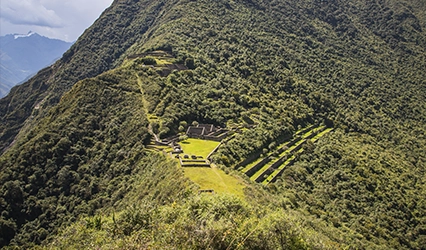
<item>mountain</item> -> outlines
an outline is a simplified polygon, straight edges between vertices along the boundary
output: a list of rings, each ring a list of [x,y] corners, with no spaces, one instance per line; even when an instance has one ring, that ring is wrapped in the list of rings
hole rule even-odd
[[[285,0],[264,1],[260,0],[168,0],[116,0],[59,60],[10,92],[0,103],[0,186],[0,245],[14,247],[80,248],[227,249],[423,249],[426,244],[426,188],[425,184],[426,148],[425,68],[426,30],[425,1]],[[155,137],[165,139],[178,135],[188,127],[203,128],[202,123],[228,129],[230,134],[220,145],[210,159],[214,164],[211,168],[180,167],[166,146],[155,146]],[[191,140],[179,142],[184,150],[195,150],[196,154],[187,154],[181,161],[197,163],[205,158],[201,149],[208,147],[206,142],[190,148]]]
[[[0,52],[1,64],[0,73],[1,77],[0,82],[0,98],[5,96],[12,87],[38,72],[41,69],[51,64],[56,60],[60,58],[65,51],[68,50],[72,43],[70,43],[56,39],[47,38],[36,33],[30,32],[26,35],[12,34],[0,37]]]

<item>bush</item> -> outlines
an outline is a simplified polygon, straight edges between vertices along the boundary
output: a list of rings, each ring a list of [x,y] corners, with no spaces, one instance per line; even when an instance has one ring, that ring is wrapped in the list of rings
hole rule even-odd
[[[142,59],[142,62],[146,65],[156,65],[157,63],[155,58],[151,57],[146,57]]]
[[[185,61],[185,66],[189,69],[195,69],[196,65],[195,67],[195,62],[193,58],[187,58]]]

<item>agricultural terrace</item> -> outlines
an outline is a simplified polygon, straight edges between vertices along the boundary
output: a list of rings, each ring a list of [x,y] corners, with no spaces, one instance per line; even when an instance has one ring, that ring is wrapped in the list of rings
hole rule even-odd
[[[212,164],[210,167],[185,167],[183,168],[185,175],[200,187],[200,190],[212,190],[216,193],[224,193],[233,194],[242,198],[245,196],[243,190],[245,186],[242,180],[227,174]],[[192,158],[191,156],[196,156],[198,160],[199,158],[206,159],[207,157],[220,143],[216,141],[205,140],[192,138],[187,139],[187,140],[180,142],[181,147],[184,153],[182,154],[188,156],[190,162]]]
[[[182,154],[192,156],[190,155],[200,156],[204,158],[202,159],[206,159],[209,154],[221,143],[216,141],[205,140],[193,138],[189,138],[184,141],[179,142],[184,153]]]
[[[322,125],[323,126],[317,125],[312,125],[297,131],[293,138],[289,141],[283,143],[277,147],[278,148],[264,157],[261,157],[246,165],[241,167],[240,170],[248,176],[253,181],[265,184],[265,185],[275,181],[278,176],[281,175],[285,168],[293,164],[296,158],[296,155],[303,153],[304,149],[302,147],[308,140],[315,142],[333,129]]]
[[[199,186],[201,190],[212,190],[216,193],[223,193],[232,194],[242,198],[244,198],[244,192],[243,190],[245,186],[243,180],[231,175],[226,174],[225,172],[213,165],[211,168],[201,167],[189,167],[183,168],[186,177],[187,177]]]

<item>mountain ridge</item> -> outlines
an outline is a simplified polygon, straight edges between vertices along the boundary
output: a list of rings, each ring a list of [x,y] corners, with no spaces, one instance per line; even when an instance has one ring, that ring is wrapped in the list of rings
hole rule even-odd
[[[59,245],[90,245],[84,238],[101,239],[98,247],[119,248],[129,242],[140,247],[165,248],[175,246],[194,248],[261,247],[274,249],[282,247],[330,249],[335,247],[421,249],[425,241],[424,232],[426,203],[422,200],[426,189],[424,179],[426,137],[424,96],[425,90],[425,20],[413,1],[313,1],[289,1],[115,1],[57,63],[41,72],[0,101],[2,149],[6,149],[0,158],[2,168],[1,227],[15,234],[2,236],[4,244],[26,244],[46,242]],[[221,146],[211,158],[219,167],[240,178],[242,174],[232,169],[240,162],[257,154],[272,153],[281,137],[290,137],[303,127],[324,122],[335,129],[316,142],[304,143],[302,154],[295,155],[295,163],[286,169],[277,181],[261,189],[245,178],[245,202],[220,194],[204,199],[172,162],[146,148],[150,140],[149,126],[162,138],[177,134],[182,126],[195,121],[223,126],[249,125]],[[155,50],[168,51],[173,57],[166,60],[153,57],[131,57]],[[186,64],[188,69],[161,74],[161,65],[166,63]],[[71,234],[54,238],[60,227]],[[141,212],[148,206],[155,207],[151,215]],[[16,105],[26,94],[27,104]],[[100,213],[107,222],[103,229]],[[148,237],[151,233],[159,236],[159,240]],[[168,188],[167,183],[173,183],[177,189]],[[177,206],[179,215],[170,212]],[[166,174],[167,168],[176,178]],[[192,235],[184,232],[189,227]]]
[[[132,17],[123,17],[111,15],[102,15],[91,28],[87,29],[77,41],[68,51],[64,53],[63,57],[47,69],[51,73],[44,78],[40,78],[45,74],[40,74],[35,76],[25,83],[19,90],[11,89],[12,94],[0,99],[1,133],[1,139],[0,150],[4,150],[14,139],[26,119],[31,116],[34,107],[39,106],[37,113],[44,113],[43,105],[45,102],[47,111],[51,104],[56,104],[59,100],[61,95],[66,91],[77,81],[88,77],[92,77],[114,67],[113,62],[119,55],[115,53],[113,48],[108,48],[108,37],[114,37],[115,33],[121,29],[115,28],[125,23],[130,21]],[[111,11],[117,11],[121,12],[121,8],[125,9],[134,7],[124,4],[119,4],[119,1],[110,7]],[[145,23],[140,23],[128,30],[128,36],[135,37],[132,32],[139,28],[143,33]],[[134,38],[129,39],[121,37],[122,40],[117,41],[120,45],[116,50],[121,51],[121,47],[126,47],[129,42]],[[39,83],[43,81],[43,87],[39,93],[32,93],[31,88],[38,88]],[[21,110],[20,114],[8,112],[16,108]],[[94,63],[88,64],[86,60],[89,57],[93,57]],[[107,34],[102,32],[104,31],[100,27],[109,27]],[[57,79],[64,79],[61,83],[53,83]],[[80,48],[81,44],[88,44],[87,48]],[[11,98],[12,95],[21,96],[18,98]],[[63,70],[64,65],[68,65],[67,70]],[[17,99],[24,100],[24,102],[16,102]],[[112,26],[106,25],[111,22]],[[114,21],[109,21],[112,17]],[[103,35],[93,35],[99,33]],[[12,120],[7,118],[12,116]],[[86,67],[83,71],[80,69]],[[17,124],[14,120],[18,120]]]

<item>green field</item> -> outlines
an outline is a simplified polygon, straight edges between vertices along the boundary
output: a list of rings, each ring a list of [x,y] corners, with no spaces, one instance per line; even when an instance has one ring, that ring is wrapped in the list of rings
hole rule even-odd
[[[244,194],[243,190],[245,186],[242,180],[238,180],[237,178],[227,174],[223,171],[214,166],[210,168],[202,167],[192,167],[184,168],[185,175],[189,178],[195,183],[200,186],[200,189],[207,190],[214,190],[215,193],[224,193],[233,194],[239,197],[244,198]]]
[[[206,140],[190,138],[182,142],[180,142],[181,147],[185,155],[192,155],[201,156],[205,159],[219,144],[219,142],[215,141]]]
[[[195,183],[203,190],[214,190],[215,193],[225,193],[232,194],[236,195],[240,197],[244,197],[243,187],[245,187],[242,181],[230,175],[228,175],[223,171],[214,166],[210,167],[183,167],[185,175]],[[219,142],[213,141],[190,138],[180,143],[185,155],[191,155],[202,156],[204,160],[219,144]]]

